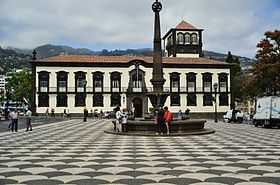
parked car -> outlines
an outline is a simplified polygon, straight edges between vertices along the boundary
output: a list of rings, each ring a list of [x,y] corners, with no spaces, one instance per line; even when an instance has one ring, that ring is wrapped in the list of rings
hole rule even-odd
[[[105,112],[104,114],[104,118],[107,119],[114,119],[115,117],[115,112],[113,111],[109,112]]]
[[[234,111],[234,115],[233,117],[233,112],[232,108],[230,111],[229,109],[223,117],[224,118],[224,122],[230,123],[231,122],[236,122],[243,123],[244,119],[244,113],[242,111],[238,110],[234,110],[235,112]]]

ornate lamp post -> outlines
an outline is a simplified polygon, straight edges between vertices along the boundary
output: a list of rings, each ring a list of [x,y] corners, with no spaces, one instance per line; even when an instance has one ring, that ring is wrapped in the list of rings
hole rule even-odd
[[[215,106],[215,123],[217,123],[218,122],[217,117],[217,93],[218,83],[216,83],[212,86],[214,87],[215,98],[214,96]]]

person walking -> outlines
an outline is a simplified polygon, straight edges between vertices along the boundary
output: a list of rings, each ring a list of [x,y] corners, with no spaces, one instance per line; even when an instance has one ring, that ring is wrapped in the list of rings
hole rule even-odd
[[[7,119],[9,122],[8,128],[10,132],[11,131],[12,125],[13,124],[12,121],[13,121],[12,118],[11,118],[13,113],[11,112],[13,111],[8,110],[8,114]]]
[[[31,120],[32,113],[30,109],[28,109],[25,115],[26,115],[26,133],[28,131],[32,131],[32,127]]]
[[[84,108],[84,117],[83,121],[86,122],[87,122],[88,112],[87,108]]]
[[[171,134],[170,133],[170,124],[173,119],[173,114],[169,111],[167,106],[165,107],[164,108],[164,119],[167,130],[167,135]]]
[[[66,109],[64,109],[63,114],[63,118],[66,118],[67,117],[67,113]]]
[[[47,108],[45,112],[46,120],[49,116],[49,109]]]

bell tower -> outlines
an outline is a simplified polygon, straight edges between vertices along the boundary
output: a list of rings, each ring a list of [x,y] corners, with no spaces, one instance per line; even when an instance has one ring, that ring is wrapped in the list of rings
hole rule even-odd
[[[164,42],[164,52],[166,57],[175,57],[194,58],[198,58],[202,56],[202,45],[203,47],[202,39],[202,35],[203,29],[199,29],[187,22],[183,20],[176,27],[169,30],[163,38]]]

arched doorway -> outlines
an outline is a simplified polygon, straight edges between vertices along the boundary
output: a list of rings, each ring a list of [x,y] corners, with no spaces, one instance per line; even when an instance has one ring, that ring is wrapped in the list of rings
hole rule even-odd
[[[135,98],[133,99],[134,113],[135,117],[143,117],[143,102],[141,98]]]

